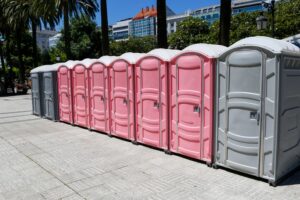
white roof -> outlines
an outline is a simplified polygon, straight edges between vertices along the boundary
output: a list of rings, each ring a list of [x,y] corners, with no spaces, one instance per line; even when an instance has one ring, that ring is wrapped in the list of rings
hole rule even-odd
[[[179,53],[181,52],[179,50],[175,50],[167,49],[157,48],[159,49],[154,49],[149,52],[143,56],[143,58],[148,56],[152,56],[157,57],[164,61],[170,61],[173,57]]]
[[[72,69],[76,66],[74,65],[80,64],[80,61],[78,60],[71,60],[67,61],[67,62],[62,64],[61,67],[63,65],[69,68],[70,69]]]
[[[107,56],[103,56],[98,59],[98,61],[102,63],[106,66],[109,66],[113,61],[117,59],[117,57],[115,56],[109,56],[105,55]]]
[[[130,52],[122,54],[119,58],[118,56],[118,59],[123,59],[130,63],[131,64],[135,64],[141,57],[145,55],[144,53],[133,53]]]
[[[300,49],[296,46],[288,42],[272,38],[263,36],[257,36],[255,37],[249,37],[241,40],[237,42],[230,46],[230,49],[246,46],[250,46],[259,47],[263,48],[275,53],[290,52],[299,52],[300,54]]]
[[[99,62],[99,60],[97,59],[92,59],[86,58],[88,59],[85,59],[79,62],[79,64],[81,64],[85,66],[86,68],[90,67],[93,63]]]
[[[30,73],[35,73],[42,72],[45,67],[50,66],[48,65],[43,65],[38,67],[37,67],[31,70]]]
[[[57,70],[59,67],[60,66],[64,64],[65,63],[56,63],[51,65],[46,65],[40,70],[43,72],[57,71]]]
[[[189,46],[182,50],[182,53],[191,52],[196,52],[205,55],[209,57],[216,58],[218,57],[229,48],[226,47],[221,45],[208,44],[202,43],[197,43],[199,44],[194,44]]]

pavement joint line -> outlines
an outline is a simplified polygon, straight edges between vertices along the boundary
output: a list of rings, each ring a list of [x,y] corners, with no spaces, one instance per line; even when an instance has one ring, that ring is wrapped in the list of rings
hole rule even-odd
[[[0,138],[2,139],[17,150],[19,153],[26,157],[37,165],[46,172],[54,177],[59,181],[65,186],[84,199],[87,199],[78,192],[69,186],[69,185],[59,178],[52,173],[37,162],[29,156],[26,155],[18,149],[12,144],[7,140],[6,139],[4,136],[3,138],[0,134]]]
[[[27,112],[32,113],[32,110],[24,110],[20,111],[8,112],[4,112],[0,113],[0,115],[10,114],[21,113]]]
[[[9,121],[0,123],[0,125],[3,124],[7,124],[18,123],[22,122],[31,121],[42,120],[39,118],[34,118],[30,119],[23,120]]]
[[[102,173],[95,175],[90,176],[77,180],[73,181],[67,184],[70,184],[75,183],[79,181],[83,181],[88,179],[99,175],[103,175],[113,172],[113,171],[121,169],[130,166],[128,165],[124,166],[122,166],[118,168],[116,168],[112,170],[106,171]],[[94,186],[90,188],[96,187],[97,186]],[[86,190],[90,189],[89,187],[88,189],[84,189]],[[101,183],[100,185],[102,185]]]

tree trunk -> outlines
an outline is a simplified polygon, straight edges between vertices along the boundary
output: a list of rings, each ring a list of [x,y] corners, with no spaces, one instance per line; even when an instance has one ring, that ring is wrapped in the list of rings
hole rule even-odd
[[[101,19],[102,37],[102,52],[104,55],[108,55],[109,53],[109,35],[108,24],[107,9],[107,5],[106,0],[100,0],[101,10]]]
[[[32,36],[33,42],[32,40],[33,50],[33,65],[35,69],[38,65],[37,51],[36,34],[36,26],[37,28],[36,20],[34,19],[30,20],[32,21]]]
[[[166,13],[166,0],[157,0],[157,36],[158,48],[168,48],[167,35],[167,30]]]
[[[0,40],[0,54],[1,66],[2,66],[0,70],[0,79],[1,77],[1,76],[5,74],[4,72],[5,70],[4,56],[3,53],[3,44]]]
[[[69,4],[68,6],[69,1],[67,0],[65,0],[64,3],[63,9],[64,23],[64,34],[65,48],[65,52],[68,60],[72,59],[71,58],[71,50],[70,37],[70,33],[69,16]]]
[[[230,32],[231,14],[232,14],[231,9],[231,0],[221,0],[220,20],[220,24],[219,39],[219,43],[220,45],[229,46],[230,42]]]
[[[19,80],[21,84],[25,83],[25,69],[23,61],[22,48],[21,49],[22,36],[22,32],[23,31],[19,30],[17,32],[17,45],[18,53],[19,69]]]
[[[10,46],[10,38],[11,40],[10,36],[11,34],[9,30],[7,30],[6,37],[6,60],[7,66],[11,66],[11,61]],[[9,68],[9,73],[12,74],[13,72],[12,67]]]

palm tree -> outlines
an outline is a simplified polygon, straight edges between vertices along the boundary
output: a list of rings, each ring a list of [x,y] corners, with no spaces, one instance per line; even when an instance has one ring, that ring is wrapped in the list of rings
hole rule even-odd
[[[65,52],[67,56],[67,59],[71,59],[71,43],[70,30],[69,17],[75,16],[76,17],[83,13],[93,18],[95,18],[95,14],[98,9],[98,6],[96,0],[55,0],[56,7],[58,8],[59,13],[59,17],[63,16],[64,24],[64,34],[65,48]]]
[[[167,35],[167,31],[166,14],[166,0],[157,0],[157,35],[157,39],[158,47],[161,48],[168,48]]]
[[[102,38],[102,52],[104,55],[108,55],[109,53],[109,40],[108,25],[107,8],[107,4],[106,0],[100,0],[101,10],[101,20]]]
[[[25,78],[25,70],[21,48],[22,36],[27,29],[31,26],[32,30],[32,34],[33,42],[32,40],[33,50],[33,66],[37,68],[38,62],[37,56],[36,33],[36,27],[41,26],[42,22],[46,27],[48,23],[53,28],[58,21],[56,9],[54,4],[49,0],[43,1],[45,0],[4,0],[3,2],[5,3],[4,14],[8,19],[8,23],[13,31],[16,32],[17,38],[18,58],[19,62],[20,76],[20,82],[24,84]]]
[[[7,22],[13,32],[14,31],[16,34],[16,40],[18,52],[19,68],[20,72],[19,75],[19,79],[20,83],[24,83],[25,81],[25,68],[23,60],[21,47],[22,35],[28,27],[29,22],[29,18],[28,13],[27,11],[29,6],[30,6],[26,0],[3,0],[4,6],[5,4],[3,15],[7,18]]]
[[[220,18],[220,24],[219,39],[219,43],[220,45],[229,46],[230,40],[230,32],[231,14],[231,0],[221,0]]]

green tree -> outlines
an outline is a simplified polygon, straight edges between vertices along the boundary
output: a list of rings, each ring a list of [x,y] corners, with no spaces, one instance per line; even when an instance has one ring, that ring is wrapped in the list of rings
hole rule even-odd
[[[199,18],[197,18],[189,17],[178,24],[177,31],[169,36],[169,46],[172,48],[178,49],[182,49],[192,44],[201,42],[203,43],[208,42],[209,38],[209,26],[207,22]]]
[[[19,77],[21,76],[28,77],[30,70],[34,67],[32,66],[33,60],[33,51],[32,40],[32,36],[28,31],[24,31],[26,32],[22,33],[22,37],[19,44],[18,45],[16,41],[19,34],[17,33],[11,33],[10,38],[12,39],[8,42],[6,41],[4,47],[5,45],[5,49],[9,48],[10,50],[10,57],[11,57],[9,61],[7,61],[8,65],[9,66],[11,70],[15,68],[18,68],[17,72]],[[20,56],[21,56],[24,67],[23,71],[22,73],[19,67],[19,62]],[[38,52],[37,51],[38,55],[40,54],[39,50]],[[19,46],[22,48],[18,49],[18,47]],[[20,74],[23,73],[22,75]]]
[[[276,4],[275,17],[275,33],[276,37],[281,38],[283,38],[300,33],[300,0],[291,0],[287,1],[281,1]]]
[[[18,1],[12,0],[3,0],[2,2],[4,5],[4,12],[3,12],[7,19],[7,23],[13,32],[16,33],[16,37],[15,37],[17,45],[16,49],[18,50],[18,54],[19,70],[20,71],[19,75],[19,79],[21,83],[25,83],[25,69],[24,62],[22,54],[22,49],[21,43],[23,38],[22,37],[28,27],[29,21],[29,17],[27,12],[28,2],[27,4],[25,0]]]
[[[166,13],[166,0],[157,0],[157,42],[158,48],[168,48],[167,33]]]
[[[110,50],[109,45],[109,35],[108,24],[107,7],[107,1],[105,0],[100,0],[101,14],[101,20],[102,38],[102,51],[104,55],[108,55]]]
[[[81,14],[85,14],[91,17],[91,18],[95,18],[95,14],[98,9],[98,6],[96,0],[79,0],[81,1],[75,0],[55,0],[55,3],[57,8],[59,12],[59,18],[63,17],[64,25],[64,32],[65,52],[67,56],[68,59],[71,59],[72,54],[71,53],[71,38],[70,29],[69,18],[74,16],[77,17]]]
[[[127,52],[146,53],[155,48],[156,48],[157,45],[156,38],[152,36],[147,36],[149,37],[133,38],[129,38],[129,40],[123,41],[113,41],[111,44],[111,51],[112,55],[114,55],[118,56],[122,54]]]
[[[100,29],[96,27],[96,23],[91,20],[88,16],[80,16],[82,17],[72,19],[70,25],[70,36],[71,54],[73,59],[81,60],[85,58],[98,58],[102,55],[101,52],[101,33]],[[55,57],[65,57],[61,53],[65,48],[64,31],[62,31],[62,37],[58,44],[58,45],[54,48],[58,50],[50,50],[51,60],[55,62]]]
[[[257,27],[256,18],[261,14],[258,12],[254,12],[250,13],[242,13],[237,15],[232,18],[231,23],[230,41],[230,45],[237,41],[244,38],[254,36],[262,35],[271,37],[271,31],[270,29],[262,30],[258,30]]]

